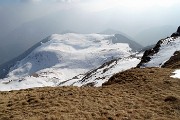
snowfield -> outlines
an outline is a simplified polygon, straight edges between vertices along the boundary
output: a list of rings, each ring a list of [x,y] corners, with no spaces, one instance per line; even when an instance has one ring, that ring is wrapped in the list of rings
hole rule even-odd
[[[174,72],[172,73],[176,75],[174,75],[170,76],[174,78],[179,78],[180,80],[180,69],[179,69],[177,70]]]
[[[152,59],[148,62],[142,65],[144,66],[141,67],[161,67],[165,62],[169,60],[171,56],[174,56],[172,55],[176,52],[174,51],[180,51],[180,37],[176,38],[174,38],[170,37],[170,38],[165,39],[161,45],[159,52],[153,55],[154,56],[150,56],[151,58]]]
[[[67,86],[71,85],[78,86],[82,86],[88,83],[94,83],[94,86],[101,86],[103,82],[107,81],[113,74],[136,66],[140,60],[136,58],[128,57],[133,54],[128,44],[124,43],[119,43],[113,44],[111,39],[113,35],[88,34],[77,34],[69,33],[64,35],[55,34],[51,36],[48,42],[44,43],[39,47],[37,48],[26,57],[20,61],[13,67],[10,70],[6,78],[0,80],[0,91],[4,91],[15,90],[30,88],[36,87],[55,86]],[[108,70],[100,75],[101,69],[99,69],[96,75],[89,77],[85,80],[81,81],[86,75],[88,72],[93,70],[99,67],[105,63],[115,59],[117,59],[116,63],[109,64],[111,66]],[[97,79],[95,78],[105,78],[103,79]]]
[[[83,75],[77,76],[73,79],[65,81],[65,82],[59,84],[59,86],[67,86],[71,85],[80,87],[83,86],[93,86],[98,87],[102,86],[102,84],[108,81],[110,77],[117,73],[121,72],[119,71],[124,71],[133,67],[137,67],[136,66],[140,61],[140,60],[136,58],[132,58],[130,57],[128,58],[124,58],[111,61],[109,62],[111,63],[106,63],[101,66],[98,68],[90,71]]]

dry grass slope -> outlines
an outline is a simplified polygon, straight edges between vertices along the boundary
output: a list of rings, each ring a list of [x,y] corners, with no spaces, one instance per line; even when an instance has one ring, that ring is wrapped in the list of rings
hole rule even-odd
[[[24,90],[7,92],[0,92],[0,120],[89,120],[93,119],[102,120],[144,120],[180,120],[180,79],[174,79],[169,77],[172,71],[171,69],[166,68],[160,69],[156,68],[152,68],[140,69],[136,68],[117,74],[110,79],[103,87],[96,88],[90,87],[84,87],[80,88],[76,87],[68,87],[46,88],[40,88]]]
[[[176,51],[172,57],[165,63],[164,64],[162,67],[167,68],[171,68],[175,69],[180,68],[180,51]]]

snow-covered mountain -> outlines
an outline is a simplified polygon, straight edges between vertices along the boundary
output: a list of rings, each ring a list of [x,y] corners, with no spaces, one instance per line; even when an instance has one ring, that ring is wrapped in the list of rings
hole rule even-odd
[[[115,35],[86,34],[77,34],[70,33],[61,35],[55,34],[48,38],[47,42],[43,43],[23,59],[17,62],[16,65],[11,68],[7,76],[7,78],[1,79],[0,84],[0,90],[13,90],[30,88],[34,87],[55,86],[66,86],[64,85],[84,86],[93,83],[93,86],[100,86],[106,81],[114,74],[122,70],[125,70],[136,66],[140,61],[132,51],[128,44],[124,43],[113,43],[112,41]]]
[[[178,51],[180,51],[180,36],[175,36],[173,37],[168,37],[159,41],[158,42],[155,46],[154,48],[147,50],[145,52],[140,63],[139,62],[138,67],[162,67],[169,62],[169,61],[174,55],[175,57]],[[178,61],[180,60],[179,58],[179,57],[174,58],[179,60],[175,60]],[[180,54],[177,55],[178,56],[180,55]]]

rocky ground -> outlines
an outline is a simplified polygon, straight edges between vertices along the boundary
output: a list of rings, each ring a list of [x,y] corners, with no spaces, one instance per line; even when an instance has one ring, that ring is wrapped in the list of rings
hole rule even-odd
[[[153,120],[179,120],[180,116],[180,80],[178,79],[171,78],[168,76],[172,75],[173,70],[169,68],[146,68],[142,69],[138,68],[134,68],[125,72],[119,73],[115,75],[106,83],[101,87],[96,88],[92,87],[63,87],[51,88],[53,87],[31,89],[16,91],[4,92],[0,92],[0,120],[86,120],[96,119],[99,120],[135,120],[133,119],[142,120]]]

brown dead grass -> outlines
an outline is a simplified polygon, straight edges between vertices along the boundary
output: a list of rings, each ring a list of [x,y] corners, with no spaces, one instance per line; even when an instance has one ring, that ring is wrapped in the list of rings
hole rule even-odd
[[[111,78],[109,82],[102,87],[97,88],[89,87],[84,87],[80,88],[76,87],[68,87],[46,88],[40,88],[24,90],[7,92],[0,92],[0,120],[91,120],[95,119],[100,120],[142,120],[180,120],[180,79],[174,79],[169,77],[172,71],[171,69],[163,68],[165,69],[152,68],[140,69],[136,69],[132,69],[122,73],[117,74]]]
[[[164,64],[162,67],[167,68],[171,68],[175,69],[180,68],[180,51],[176,51],[172,57],[166,62]]]

